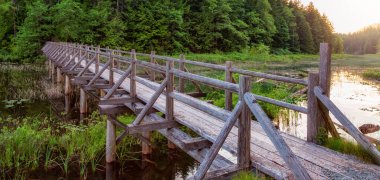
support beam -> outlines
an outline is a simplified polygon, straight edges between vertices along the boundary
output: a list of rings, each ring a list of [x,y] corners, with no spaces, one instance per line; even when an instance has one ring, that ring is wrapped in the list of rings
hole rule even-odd
[[[101,98],[99,102],[99,105],[124,105],[126,103],[132,103],[137,102],[137,99],[136,98],[126,97],[116,97],[108,99]]]
[[[148,144],[150,143],[144,143],[146,142],[141,141],[142,150],[142,154],[144,155],[151,154],[152,152],[152,147]],[[143,136],[141,137],[143,137],[149,141],[150,142],[151,142],[151,132],[144,132],[140,134]]]
[[[205,148],[209,148],[212,144],[210,141],[202,137],[198,137],[196,138],[186,139],[182,141],[184,149],[189,150],[197,150]]]
[[[116,129],[115,124],[109,119],[113,117],[108,116],[107,124],[106,145],[106,162],[109,163],[114,162],[116,159]]]
[[[321,112],[318,106],[318,102],[317,98],[314,93],[314,87],[318,86],[319,80],[319,74],[317,73],[309,72],[308,79],[308,93],[307,95],[308,99],[307,111],[308,109],[307,118],[307,141],[317,143],[317,138],[318,130],[323,127],[324,123],[324,119],[318,118],[318,116]]]
[[[63,79],[62,72],[61,74],[61,70],[58,66],[57,68],[57,83],[62,83]]]
[[[65,91],[64,89],[65,95],[68,95],[72,93],[72,87],[70,79],[71,78],[67,75],[65,75]]]
[[[87,97],[85,90],[82,88],[80,88],[80,113],[82,114],[86,114],[88,112]]]

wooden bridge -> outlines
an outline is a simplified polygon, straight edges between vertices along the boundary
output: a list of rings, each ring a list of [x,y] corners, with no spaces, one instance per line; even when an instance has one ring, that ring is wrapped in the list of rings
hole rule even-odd
[[[57,82],[65,82],[65,93],[69,94],[73,90],[72,85],[80,86],[80,113],[86,113],[87,105],[86,100],[88,91],[98,93],[100,98],[99,105],[100,112],[107,115],[106,162],[115,162],[116,145],[125,135],[130,134],[141,139],[144,154],[151,154],[150,143],[150,135],[151,131],[157,131],[166,137],[170,148],[178,147],[201,163],[192,179],[208,179],[224,177],[229,174],[242,170],[253,169],[277,179],[380,179],[380,166],[365,163],[354,158],[328,149],[315,144],[317,133],[320,128],[326,128],[332,136],[339,136],[329,116],[330,111],[355,140],[371,154],[378,164],[380,164],[380,153],[334,104],[329,98],[331,53],[328,44],[321,44],[320,53],[320,70],[318,74],[310,72],[307,80],[279,76],[245,70],[233,67],[231,62],[221,65],[186,60],[182,54],[179,59],[151,54],[138,53],[133,50],[129,52],[75,44],[65,43],[48,42],[42,50],[48,58],[50,74],[53,78],[56,71]],[[256,77],[289,83],[304,85],[308,87],[308,104],[307,108],[261,96],[251,93],[251,77]],[[258,103],[258,101],[269,103],[303,113],[307,114],[308,118],[307,141],[298,138],[278,131]],[[204,94],[198,84],[199,83],[225,91],[225,110],[196,98]],[[184,65],[199,66],[225,72],[225,81],[190,73]],[[118,115],[132,110],[138,117],[130,124],[124,124],[116,119]],[[193,93],[186,93],[184,89],[186,82],[191,82],[199,92]],[[189,128],[200,136],[192,136],[179,129],[181,125]],[[232,99],[232,93],[238,94],[238,102],[233,106]],[[125,130],[122,134],[116,135],[116,127]],[[240,75],[237,83],[232,76],[233,72]]]

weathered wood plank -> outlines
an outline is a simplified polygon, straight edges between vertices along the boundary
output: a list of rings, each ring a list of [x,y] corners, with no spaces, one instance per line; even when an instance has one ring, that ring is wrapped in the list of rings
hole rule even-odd
[[[202,137],[199,137],[195,138],[187,139],[183,140],[183,143],[184,149],[189,150],[197,150],[205,148],[209,148],[212,144],[210,141]]]
[[[176,127],[180,126],[179,125],[176,121],[164,121],[160,122],[154,122],[137,125],[128,125],[127,129],[125,130],[130,134],[134,134],[143,132],[147,132],[155,130],[171,128]]]
[[[138,101],[138,99],[129,97],[113,97],[115,98],[104,99],[106,98],[101,98],[98,104],[101,105],[124,105],[126,103],[133,103],[137,101]]]

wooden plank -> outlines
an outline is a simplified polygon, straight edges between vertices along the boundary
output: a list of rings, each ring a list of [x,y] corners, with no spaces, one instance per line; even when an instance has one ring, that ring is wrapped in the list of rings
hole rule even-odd
[[[216,140],[211,147],[206,156],[202,162],[197,170],[196,174],[194,175],[195,179],[203,179],[208,170],[223,144],[241,112],[242,112],[243,108],[243,103],[239,101],[238,103],[224,125]],[[239,167],[245,167],[247,166],[243,166],[239,165]],[[249,160],[249,155],[248,158]]]
[[[184,149],[189,150],[197,150],[205,148],[209,148],[212,144],[210,141],[202,137],[198,137],[196,138],[192,138],[183,140],[183,143]]]
[[[179,124],[175,121],[163,121],[161,122],[154,122],[137,125],[126,125],[129,127],[125,130],[129,133],[127,134],[134,134],[143,132],[147,132],[155,130],[171,128],[176,127],[178,127]]]
[[[349,132],[350,135],[365,149],[371,154],[374,159],[375,159],[376,163],[380,165],[380,153],[377,149],[377,148],[373,146],[363,134],[353,125],[350,121],[339,109],[324,93],[321,87],[315,87],[314,89],[314,93],[323,104],[336,118]]]
[[[297,158],[293,153],[282,137],[280,135],[266,114],[261,108],[260,106],[252,95],[251,93],[246,93],[244,96],[245,103],[246,103],[251,111],[260,123],[260,124],[267,135],[271,140],[281,156],[288,166],[293,173],[297,180],[298,179],[311,179],[311,178],[307,171],[301,164]]]
[[[326,94],[328,98],[330,96],[331,76],[331,48],[329,44],[327,43],[321,43],[320,46],[320,54],[319,81],[319,85]],[[333,137],[339,138],[339,134],[334,125],[332,121],[329,117],[329,113],[327,109],[322,106],[318,106],[321,108],[321,112],[319,118],[324,119],[326,129],[330,132]]]
[[[251,127],[251,113],[250,113],[246,103],[242,103],[242,108],[239,119],[238,124],[238,145],[237,154],[238,166],[241,168],[246,168],[250,166],[250,145],[251,135],[250,131]],[[251,86],[250,81],[250,77],[248,76],[240,76],[239,81],[239,101],[244,102],[245,102],[244,95],[246,92],[250,92]]]
[[[232,62],[230,61],[226,61],[225,66],[225,81],[228,82],[232,83],[232,72],[231,74]],[[231,111],[232,109],[232,92],[227,90],[225,90],[225,109]]]

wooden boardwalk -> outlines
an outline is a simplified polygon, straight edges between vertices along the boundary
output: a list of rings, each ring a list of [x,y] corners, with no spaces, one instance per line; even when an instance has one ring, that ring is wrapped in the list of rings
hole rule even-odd
[[[176,122],[191,129],[200,136],[196,144],[198,149],[188,145],[195,140],[175,126],[163,125],[154,129],[146,126],[149,130],[157,130],[173,143],[198,161],[203,162],[212,144],[216,144],[218,138],[228,122],[229,118],[233,112],[225,110],[185,94],[175,91],[171,94],[173,98],[173,117]],[[125,102],[110,104],[99,105],[101,110],[105,114],[113,114],[106,111],[117,111],[121,104],[137,112],[144,111],[144,106],[150,102],[161,85],[156,82],[137,76],[133,79],[137,82],[131,82],[130,76],[124,77],[125,71],[105,67],[103,72],[99,71],[106,65],[99,62],[99,67],[95,62],[85,66],[90,62],[92,57],[88,56],[75,55],[74,51],[67,54],[68,58],[64,62],[73,59],[65,68],[62,64],[56,52],[57,48],[61,48],[58,43],[50,43],[45,46],[44,51],[51,61],[51,66],[55,65],[75,84],[75,77],[84,69],[83,77],[90,76],[87,80],[91,80],[99,73],[99,80],[105,80],[106,84],[112,81],[111,86],[104,88],[106,93],[112,91],[112,87],[119,83],[118,90],[125,90],[122,95],[113,95],[111,99],[125,99]],[[284,133],[279,133],[282,138],[291,151],[291,155],[295,155],[296,159],[312,179],[380,179],[380,166],[365,163],[350,156],[339,153]],[[251,167],[276,179],[301,179],[295,174],[296,170],[289,166],[284,155],[280,153],[265,129],[256,121],[251,121],[249,151]],[[235,157],[239,155],[239,126],[233,125],[222,145],[221,150],[213,161],[206,177],[215,177],[246,168],[239,167]],[[161,116],[157,115],[156,111],[166,114],[168,112],[167,105],[167,93],[160,93],[152,106],[155,111],[149,110],[144,117],[141,124],[160,123],[167,122]],[[130,127],[129,132],[145,128],[135,124],[124,127]],[[88,81],[80,85],[86,90],[95,90],[87,87]],[[135,88],[135,97],[139,100],[133,101],[128,100],[133,96],[133,88]],[[96,82],[93,86],[101,87]],[[72,75],[77,68],[76,75]],[[113,120],[114,125],[119,123]],[[136,84],[132,89],[131,84]],[[231,86],[230,91],[236,86]],[[81,58],[87,59],[81,62]],[[75,65],[75,69],[70,70]],[[194,176],[198,178],[203,176]]]

